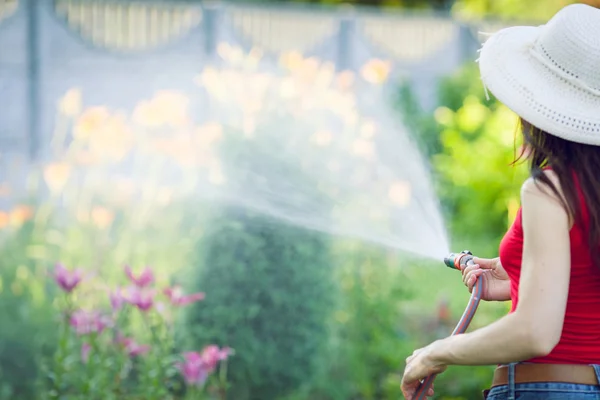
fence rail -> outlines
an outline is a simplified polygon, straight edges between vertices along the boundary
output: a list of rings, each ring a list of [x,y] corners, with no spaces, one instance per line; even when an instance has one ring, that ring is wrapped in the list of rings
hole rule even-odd
[[[0,151],[23,152],[33,159],[42,157],[53,128],[56,100],[72,86],[82,87],[92,102],[106,101],[118,94],[119,107],[155,89],[185,87],[202,66],[215,56],[217,44],[224,42],[237,45],[247,50],[257,46],[268,56],[275,57],[283,51],[295,50],[334,63],[337,68],[355,70],[373,57],[393,60],[394,73],[409,77],[424,105],[435,104],[435,78],[450,72],[469,59],[473,59],[478,45],[477,32],[494,30],[502,26],[485,23],[466,25],[440,15],[385,13],[353,8],[323,9],[275,6],[246,6],[223,3],[187,3],[143,1],[63,0],[0,0]]]

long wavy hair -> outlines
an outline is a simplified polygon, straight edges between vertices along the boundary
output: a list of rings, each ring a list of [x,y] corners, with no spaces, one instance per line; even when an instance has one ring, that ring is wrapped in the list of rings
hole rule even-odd
[[[530,174],[535,181],[550,189],[556,196],[560,198],[563,206],[575,223],[587,229],[590,255],[595,265],[600,268],[600,146],[587,145],[566,140],[548,133],[520,118],[519,123],[524,142],[521,152],[515,159],[515,163],[521,159],[525,159],[529,161]],[[551,167],[557,176],[562,190],[562,196],[554,184],[543,172],[544,167]],[[588,221],[584,220],[582,213],[582,205],[580,199],[580,192],[583,196],[588,213]]]

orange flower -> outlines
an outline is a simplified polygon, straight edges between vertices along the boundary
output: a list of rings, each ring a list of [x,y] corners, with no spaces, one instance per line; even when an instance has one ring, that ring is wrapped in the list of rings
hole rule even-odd
[[[10,221],[9,215],[8,213],[4,211],[0,211],[0,229],[7,227]]]
[[[18,205],[10,211],[9,217],[10,223],[15,226],[20,226],[33,217],[34,213],[32,208],[28,206],[24,205]]]
[[[157,92],[153,100],[155,107],[162,111],[163,123],[173,126],[184,126],[188,121],[188,113],[189,99],[184,94],[172,91],[162,90]]]
[[[391,202],[401,207],[406,207],[410,203],[411,195],[411,187],[409,182],[403,181],[396,181],[389,186],[388,196]]]
[[[386,81],[390,72],[391,68],[391,62],[378,59],[373,59],[363,66],[361,70],[361,74],[363,78],[368,82],[374,84],[380,84]]]
[[[150,101],[144,101],[139,104],[134,111],[133,116],[134,122],[146,127],[152,128],[164,125],[169,125],[178,127],[185,125],[188,121],[188,115],[189,99],[183,94],[173,91],[158,91]]]
[[[132,118],[133,122],[141,126],[148,128],[154,128],[160,126],[162,123],[162,119],[160,113],[153,107],[153,103],[150,101],[141,101],[134,110]]]
[[[112,223],[114,219],[114,213],[109,209],[102,207],[98,206],[91,209],[91,219],[94,225],[99,228],[102,229],[108,228]]]
[[[103,125],[110,116],[108,109],[104,107],[93,107],[88,109],[80,116],[75,125],[73,133],[73,136],[78,139],[86,139],[103,126]]]
[[[69,117],[74,117],[81,112],[82,101],[82,97],[81,90],[77,88],[73,88],[68,91],[59,101],[59,109],[62,114]]]
[[[134,135],[127,123],[124,115],[116,115],[107,119],[101,128],[95,134],[90,137],[89,146],[91,153],[101,158],[105,157],[115,161],[120,161],[126,156],[131,149],[134,143]]]
[[[59,193],[65,186],[68,181],[70,174],[71,170],[71,166],[69,164],[62,162],[58,162],[49,164],[44,168],[43,172],[43,176],[46,183],[49,188],[53,194]]]
[[[281,55],[279,61],[282,66],[291,71],[296,70],[302,67],[304,60],[301,53],[297,51],[292,51],[290,52],[286,52]]]

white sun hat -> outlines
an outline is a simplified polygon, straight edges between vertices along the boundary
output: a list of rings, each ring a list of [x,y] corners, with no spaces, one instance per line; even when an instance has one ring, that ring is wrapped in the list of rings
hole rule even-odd
[[[584,4],[574,4],[563,8],[546,24],[538,27],[518,26],[503,29],[494,34],[485,42],[480,51],[479,64],[483,84],[497,99],[526,121],[551,134],[570,141],[593,145],[600,145],[600,10]]]

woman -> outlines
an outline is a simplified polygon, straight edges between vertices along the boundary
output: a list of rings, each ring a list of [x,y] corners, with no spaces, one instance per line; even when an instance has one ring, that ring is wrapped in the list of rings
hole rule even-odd
[[[532,176],[521,187],[521,207],[513,224],[499,246],[499,258],[492,260],[475,259],[479,265],[465,270],[463,280],[471,290],[476,278],[484,280],[485,300],[513,300],[511,312],[493,324],[469,333],[448,337],[416,351],[408,358],[402,384],[403,393],[408,400],[412,397],[421,379],[433,373],[440,373],[450,365],[497,365],[487,399],[600,399],[600,60],[600,10],[580,4],[564,7],[545,25],[538,27],[511,27],[492,35],[482,48],[479,62],[483,83],[498,99],[519,115]]]

